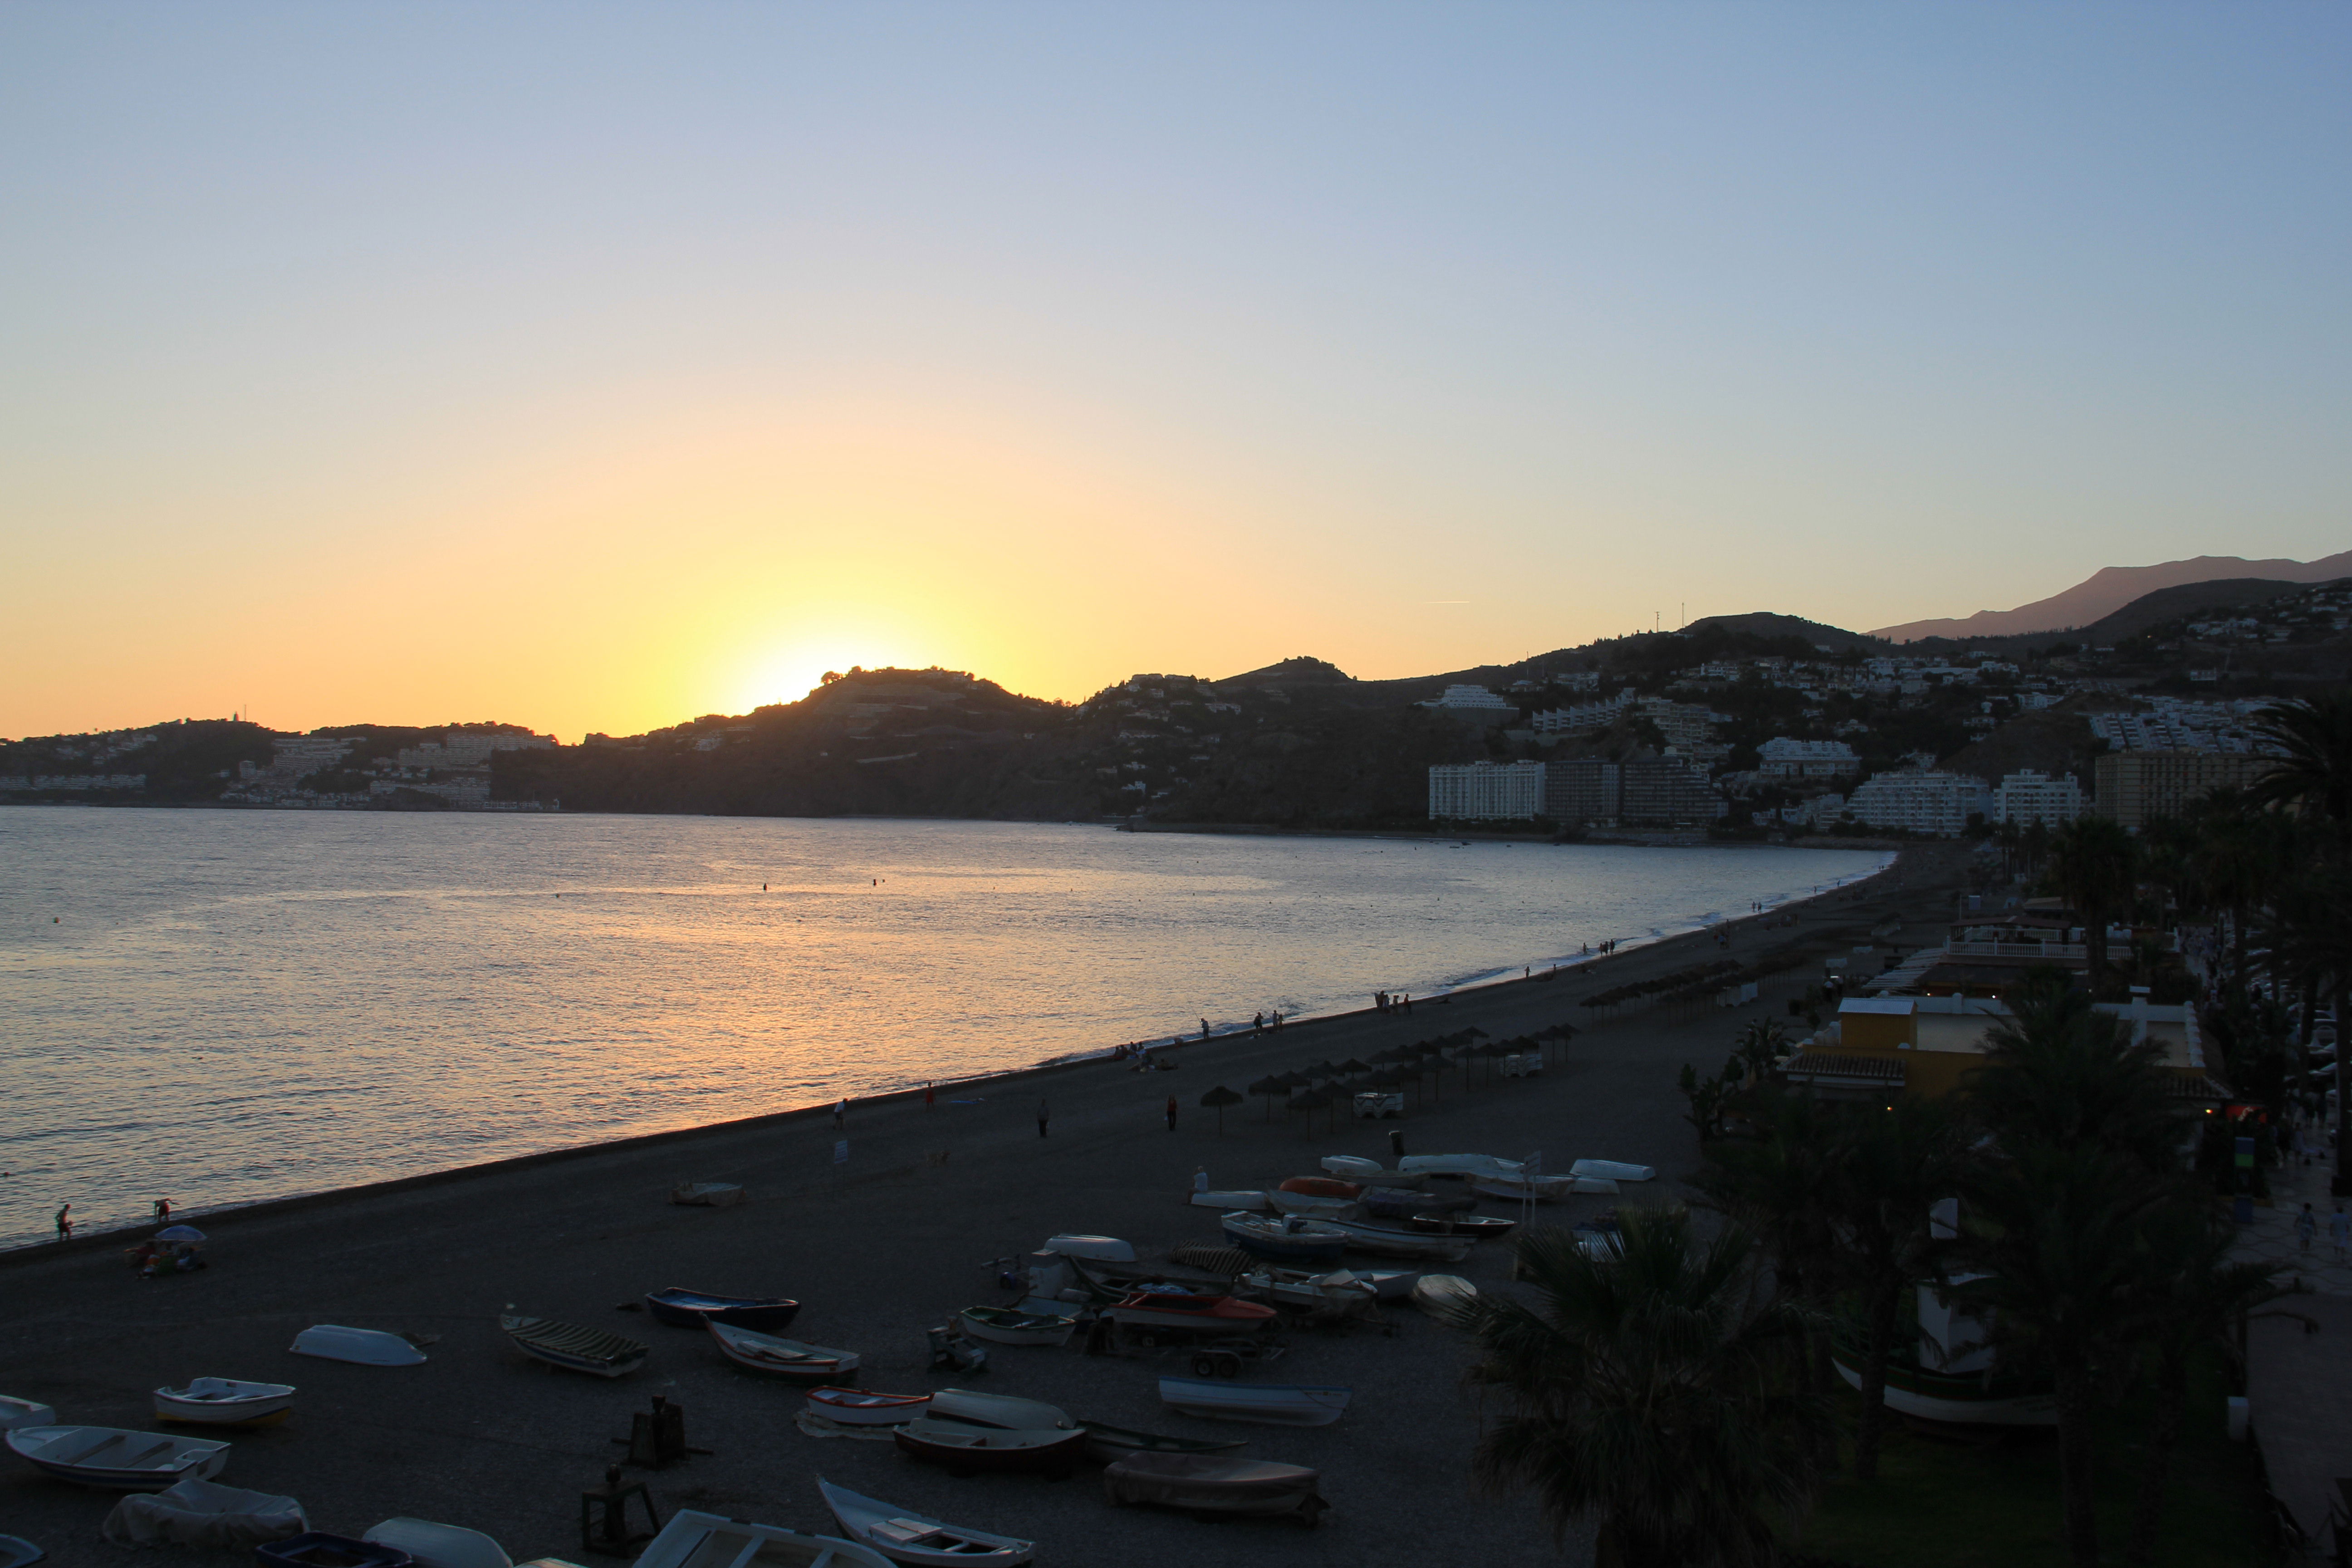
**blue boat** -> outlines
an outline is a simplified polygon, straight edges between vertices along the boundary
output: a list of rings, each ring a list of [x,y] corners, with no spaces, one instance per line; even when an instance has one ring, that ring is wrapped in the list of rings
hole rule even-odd
[[[254,1548],[257,1560],[274,1568],[411,1568],[413,1555],[399,1548],[320,1531],[308,1531],[285,1540],[262,1543]]]
[[[1308,1262],[1338,1262],[1349,1242],[1348,1234],[1336,1226],[1296,1216],[1235,1211],[1222,1215],[1221,1225],[1226,1237],[1248,1253],[1272,1260]]]
[[[675,1287],[644,1296],[646,1308],[657,1321],[672,1326],[699,1330],[713,1321],[760,1332],[770,1332],[787,1327],[801,1307],[797,1300],[780,1298],[740,1298],[711,1294]]]

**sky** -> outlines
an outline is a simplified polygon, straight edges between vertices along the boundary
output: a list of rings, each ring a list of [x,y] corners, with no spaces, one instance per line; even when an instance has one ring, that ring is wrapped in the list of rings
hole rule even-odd
[[[0,27],[0,735],[42,734],[242,712],[275,728],[500,719],[576,739],[799,698],[825,668],[940,664],[1072,700],[1139,670],[1225,676],[1305,653],[1370,679],[1451,670],[1713,614],[1773,609],[1859,629],[2032,601],[2111,565],[2213,553],[2308,559],[2352,546],[2352,8],[2331,5],[1171,4],[165,4],[15,0]]]

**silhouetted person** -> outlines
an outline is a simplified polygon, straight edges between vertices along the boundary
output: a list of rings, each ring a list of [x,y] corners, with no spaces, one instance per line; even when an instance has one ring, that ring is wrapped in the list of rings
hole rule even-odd
[[[58,1239],[63,1240],[69,1239],[72,1232],[73,1223],[70,1218],[70,1203],[60,1207],[56,1215],[56,1227]]]
[[[927,1110],[932,1108],[935,1102],[935,1087],[932,1082],[927,1081],[924,1093],[924,1105]]]
[[[1041,1139],[1047,1137],[1050,1114],[1048,1102],[1041,1098],[1037,1107],[1036,1117],[1038,1134]]]
[[[836,1105],[834,1111],[834,1126],[837,1131],[845,1128],[845,1118],[848,1103],[845,1096]]]
[[[172,1205],[169,1198],[159,1198],[153,1202],[153,1216],[158,1225],[168,1224],[170,1219]]]
[[[1172,1134],[1177,1129],[1179,1105],[1176,1098],[1171,1094],[1166,1101],[1165,1115],[1168,1129]]]
[[[1203,1042],[1211,1037],[1211,1028],[1208,1021],[1203,1016],[1201,1020],[1201,1036]]]

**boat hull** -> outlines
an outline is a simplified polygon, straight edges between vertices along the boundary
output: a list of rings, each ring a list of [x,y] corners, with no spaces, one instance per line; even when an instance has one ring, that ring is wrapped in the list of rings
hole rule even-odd
[[[817,1479],[821,1494],[845,1536],[898,1563],[925,1568],[1017,1568],[1033,1561],[1034,1542],[955,1525],[908,1511]]]
[[[890,1568],[891,1560],[866,1544],[688,1510],[673,1511],[661,1531],[636,1559],[639,1568],[685,1568],[686,1564],[757,1563],[765,1568]]]
[[[517,1349],[529,1357],[552,1366],[609,1379],[626,1375],[642,1368],[650,1352],[644,1343],[579,1325],[508,1314],[500,1319],[501,1328]]]
[[[671,1327],[699,1330],[711,1321],[760,1332],[777,1332],[790,1324],[801,1308],[799,1301],[786,1299],[733,1299],[672,1290],[647,1294],[643,1300],[649,1314],[657,1321]]]
[[[874,1394],[842,1387],[829,1386],[812,1389],[807,1395],[807,1407],[816,1415],[841,1426],[896,1426],[929,1414],[930,1396]]]
[[[1210,1379],[1164,1378],[1160,1380],[1160,1397],[1171,1408],[1209,1418],[1299,1426],[1321,1426],[1339,1420],[1351,1400],[1352,1390],[1338,1386],[1276,1385],[1243,1384]]]
[[[1104,1475],[1106,1498],[1114,1506],[1153,1505],[1201,1515],[1297,1518],[1311,1528],[1327,1505],[1317,1491],[1318,1471],[1294,1465],[1196,1455],[1135,1454],[1108,1465]]]
[[[16,1427],[5,1434],[8,1447],[35,1468],[55,1478],[98,1489],[132,1491],[159,1490],[188,1479],[206,1480],[216,1477],[226,1464],[231,1446],[225,1442],[115,1428],[64,1426]]]
[[[1098,1462],[1108,1464],[1139,1453],[1185,1455],[1229,1455],[1245,1447],[1247,1439],[1211,1440],[1186,1438],[1129,1429],[1090,1421],[1080,1422],[1087,1436],[1086,1454]]]
[[[1423,1233],[1474,1240],[1490,1239],[1509,1234],[1516,1226],[1517,1221],[1493,1216],[1431,1212],[1419,1212],[1410,1216],[1406,1223],[1409,1228]]]
[[[754,1374],[812,1386],[851,1384],[857,1376],[860,1362],[856,1352],[780,1340],[725,1324],[712,1323],[706,1325],[722,1354],[740,1370]]]
[[[965,1332],[974,1338],[1004,1345],[1057,1347],[1067,1344],[1075,1331],[1075,1320],[1057,1317],[1047,1322],[1038,1315],[1015,1313],[997,1314],[980,1312],[968,1309],[958,1315]]]
[[[898,1426],[894,1434],[897,1446],[910,1456],[958,1473],[1068,1473],[1083,1456],[1087,1437],[1083,1429],[977,1428],[928,1417]]]
[[[1227,1215],[1223,1229],[1226,1238],[1251,1255],[1279,1261],[1337,1262],[1348,1247],[1347,1235],[1325,1226],[1292,1229],[1267,1224],[1242,1223],[1252,1216]]]
[[[972,1426],[1007,1429],[1077,1429],[1077,1423],[1064,1411],[1041,1401],[952,1388],[938,1390],[931,1397],[931,1415]]]
[[[158,1420],[192,1425],[241,1426],[281,1420],[289,1413],[298,1390],[290,1385],[238,1383],[230,1380],[199,1379],[182,1389],[158,1388],[153,1393],[153,1413]]]
[[[1954,1427],[2055,1427],[2058,1418],[2054,1394],[2049,1391],[1985,1392],[1980,1379],[1925,1372],[1921,1369],[1896,1364],[1889,1366],[1884,1401],[1886,1407],[1909,1418]],[[1848,1385],[1859,1390],[1862,1381],[1860,1369],[1840,1354],[1832,1354],[1832,1367]]]

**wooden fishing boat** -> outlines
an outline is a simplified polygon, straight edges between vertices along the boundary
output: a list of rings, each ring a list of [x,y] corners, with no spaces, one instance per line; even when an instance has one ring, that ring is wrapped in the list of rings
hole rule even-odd
[[[1360,1184],[1330,1177],[1294,1176],[1280,1183],[1277,1190],[1289,1194],[1353,1202],[1360,1198],[1364,1189]]]
[[[732,1206],[748,1201],[745,1190],[740,1184],[723,1183],[688,1183],[674,1184],[669,1193],[669,1202],[674,1205],[694,1206]]]
[[[1078,1424],[1061,1408],[1041,1402],[1014,1396],[950,1388],[937,1391],[931,1395],[930,1416],[982,1426],[1012,1429],[1076,1429]]]
[[[845,1384],[854,1381],[861,1363],[857,1352],[778,1338],[712,1321],[706,1326],[723,1354],[735,1365],[748,1372],[814,1385]]]
[[[1322,1170],[1343,1180],[1355,1183],[1374,1183],[1396,1177],[1397,1173],[1385,1170],[1377,1160],[1349,1155],[1328,1155],[1318,1161]]]
[[[817,1487],[845,1538],[875,1550],[895,1563],[924,1568],[1017,1568],[1033,1561],[1034,1542],[937,1521],[834,1485],[819,1477]]]
[[[617,1378],[640,1369],[650,1352],[646,1344],[605,1331],[525,1315],[502,1314],[499,1320],[502,1331],[523,1354],[551,1365],[607,1378]]]
[[[1476,1198],[1469,1194],[1445,1194],[1412,1188],[1377,1186],[1367,1189],[1360,1202],[1364,1212],[1374,1218],[1397,1220],[1423,1212],[1441,1213],[1475,1207]]]
[[[1139,1453],[1122,1457],[1104,1470],[1105,1493],[1113,1506],[1145,1504],[1183,1510],[1197,1516],[1292,1517],[1312,1529],[1327,1504],[1318,1495],[1317,1469],[1288,1464],[1194,1454]]]
[[[1238,1211],[1254,1212],[1264,1211],[1269,1206],[1265,1193],[1257,1190],[1194,1190],[1188,1193],[1187,1201],[1190,1205],[1216,1209],[1221,1212]]]
[[[181,1389],[160,1387],[152,1392],[154,1415],[158,1420],[203,1425],[242,1426],[283,1418],[290,1410],[297,1390],[294,1385],[246,1382],[207,1377],[195,1379]]]
[[[1537,1175],[1475,1179],[1471,1184],[1474,1194],[1511,1203],[1554,1202],[1576,1193],[1593,1191],[1616,1192],[1615,1183],[1597,1185],[1588,1180],[1560,1175],[1549,1176]]]
[[[379,1331],[321,1323],[299,1331],[289,1349],[294,1353],[361,1364],[393,1366],[421,1364],[427,1359],[415,1346],[398,1334]]]
[[[511,1561],[502,1547],[488,1535],[467,1528],[403,1516],[387,1520],[368,1530],[362,1539],[369,1543],[392,1547],[408,1555],[417,1568],[511,1568]]]
[[[1224,1294],[1202,1294],[1160,1288],[1137,1290],[1105,1310],[1103,1314],[1147,1343],[1156,1334],[1168,1331],[1227,1335],[1256,1333],[1276,1317],[1273,1308]]]
[[[932,1395],[894,1394],[862,1391],[846,1387],[824,1386],[811,1389],[805,1398],[809,1409],[819,1416],[840,1425],[859,1426],[891,1426],[928,1414]]]
[[[1238,1247],[1258,1257],[1279,1261],[1338,1262],[1348,1243],[1347,1234],[1329,1224],[1290,1216],[1260,1216],[1244,1213],[1229,1213],[1221,1217],[1223,1233]]]
[[[1420,1174],[1425,1178],[1433,1176],[1452,1176],[1470,1178],[1507,1178],[1518,1176],[1524,1170],[1524,1163],[1485,1154],[1457,1153],[1402,1157],[1399,1163],[1399,1172]]]
[[[1411,1230],[1475,1240],[1490,1239],[1508,1234],[1517,1223],[1512,1219],[1454,1212],[1428,1211],[1414,1214],[1405,1222]]]
[[[1079,1423],[1087,1435],[1087,1456],[1106,1465],[1134,1453],[1149,1453],[1187,1455],[1229,1455],[1245,1447],[1247,1439],[1196,1439],[1135,1430],[1083,1419]]]
[[[1040,1250],[1068,1258],[1118,1263],[1132,1263],[1137,1260],[1132,1244],[1118,1238],[1087,1234],[1061,1234],[1050,1237]]]
[[[1296,1426],[1322,1426],[1336,1421],[1349,1405],[1353,1391],[1347,1386],[1257,1384],[1214,1379],[1163,1377],[1159,1380],[1160,1398],[1173,1409],[1213,1418]]]
[[[1384,1302],[1408,1299],[1412,1288],[1423,1276],[1420,1271],[1402,1270],[1357,1270],[1357,1277],[1371,1284],[1377,1300]]]
[[[1412,1300],[1423,1310],[1444,1321],[1451,1321],[1454,1316],[1476,1301],[1479,1293],[1473,1283],[1457,1276],[1428,1273],[1412,1287]]]
[[[87,1426],[47,1426],[11,1428],[4,1435],[8,1447],[34,1467],[55,1477],[94,1488],[120,1490],[157,1490],[186,1479],[207,1480],[217,1475],[228,1460],[230,1445],[226,1442],[150,1432]]]
[[[1075,1318],[1060,1314],[1041,1314],[988,1306],[965,1308],[959,1315],[966,1332],[975,1338],[1006,1345],[1057,1347],[1067,1343],[1075,1330]]]
[[[864,1543],[688,1510],[675,1511],[636,1561],[639,1568],[890,1568],[891,1560]]]
[[[1008,1428],[975,1426],[926,1415],[896,1428],[894,1436],[898,1448],[915,1458],[961,1474],[986,1472],[1067,1473],[1083,1455],[1087,1435],[1076,1427]]]
[[[1364,1212],[1360,1204],[1351,1198],[1294,1193],[1276,1188],[1263,1193],[1266,1206],[1276,1214],[1313,1219],[1360,1216]]]
[[[45,1550],[25,1538],[10,1535],[0,1535],[0,1568],[27,1568],[46,1556]]]
[[[774,1332],[787,1326],[801,1308],[797,1300],[782,1298],[740,1298],[704,1293],[674,1287],[644,1296],[646,1309],[656,1321],[674,1327],[699,1329],[710,1321],[762,1332]]]
[[[1385,1226],[1376,1226],[1358,1221],[1334,1220],[1328,1223],[1342,1234],[1345,1249],[1423,1261],[1454,1262],[1466,1256],[1472,1244],[1468,1238]]]
[[[1319,1318],[1333,1319],[1372,1316],[1376,1311],[1377,1291],[1372,1283],[1347,1270],[1321,1273],[1286,1269],[1266,1265],[1253,1270],[1239,1280],[1237,1289],[1277,1307],[1307,1312]]]

